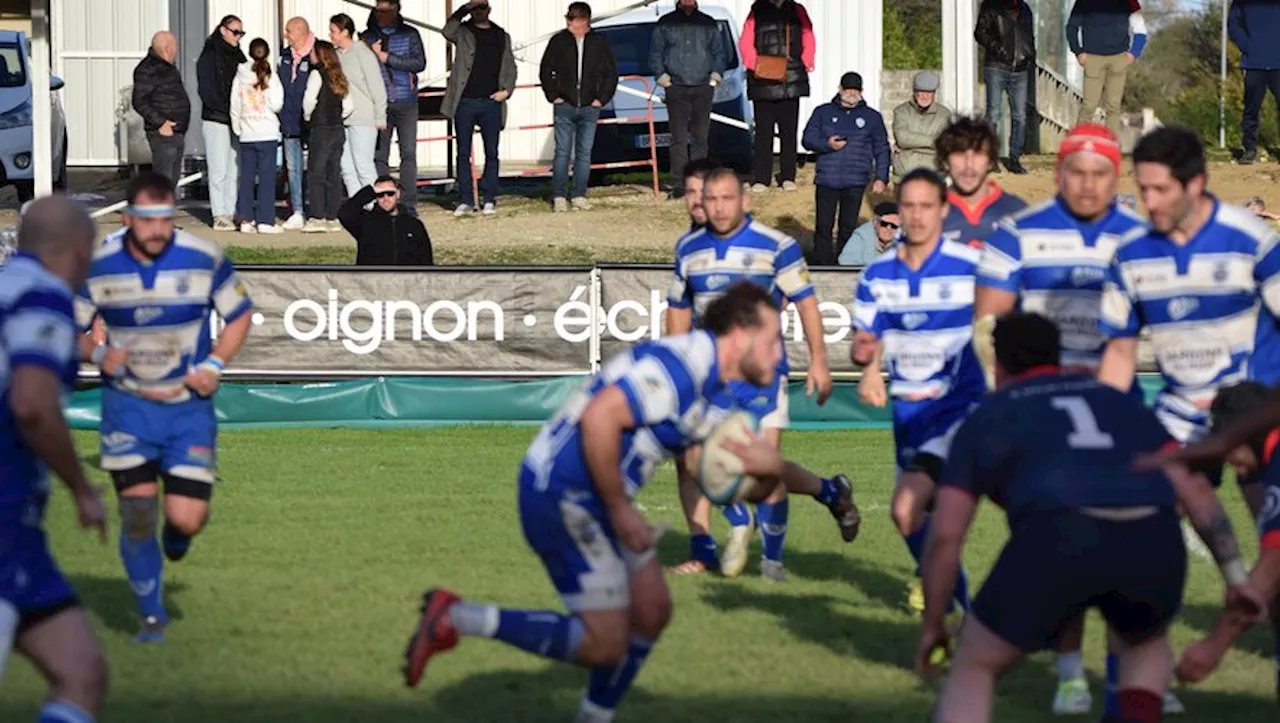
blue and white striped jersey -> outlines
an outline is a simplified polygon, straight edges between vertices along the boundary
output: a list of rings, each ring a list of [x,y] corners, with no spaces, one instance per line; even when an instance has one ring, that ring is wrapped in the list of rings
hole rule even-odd
[[[10,258],[0,274],[0,390],[0,478],[0,520],[11,522],[5,515],[20,509],[25,524],[38,525],[49,488],[45,466],[27,446],[20,434],[9,403],[13,371],[24,366],[42,367],[59,376],[69,392],[78,370],[77,333],[72,310],[72,290],[63,280],[46,270],[37,259],[19,252]]]
[[[108,329],[109,343],[128,350],[126,378],[111,382],[114,388],[133,393],[142,390],[162,392],[178,389],[181,393],[168,402],[181,402],[190,398],[182,381],[188,370],[211,354],[210,319],[213,310],[228,324],[249,312],[253,304],[244,286],[218,244],[178,230],[167,249],[153,262],[139,261],[128,251],[124,229],[110,235],[97,250],[87,280],[76,298],[76,319],[83,329],[89,329],[95,317],[100,316]]]
[[[668,295],[668,306],[679,309],[692,309],[694,328],[700,328],[702,315],[708,306],[733,284],[745,278],[770,291],[780,306],[784,308],[788,301],[797,302],[815,295],[802,249],[796,240],[779,231],[754,220],[748,215],[746,226],[731,238],[719,238],[708,228],[694,230],[682,237],[676,244],[674,275]],[[784,375],[788,370],[785,352],[778,371]]]
[[[1280,313],[1280,254],[1275,233],[1247,210],[1215,201],[1211,220],[1183,247],[1153,230],[1119,246],[1109,272],[1102,302],[1101,331],[1106,338],[1136,338],[1143,328],[1150,329],[1153,351],[1166,386],[1156,400],[1156,411],[1173,436],[1184,442],[1202,430],[1208,421],[1208,410],[1219,387],[1251,378],[1270,385],[1280,380],[1280,340],[1276,318]]]
[[[975,288],[975,273],[980,251],[957,242],[942,240],[917,272],[912,270],[899,258],[899,248],[884,253],[863,270],[855,295],[853,328],[868,332],[883,342],[883,356],[890,369],[890,395],[895,398],[894,415],[900,421],[947,397],[962,397],[968,401],[978,401],[986,391],[985,379],[972,345],[972,319]]]
[[[621,443],[621,472],[628,496],[634,496],[649,479],[660,462],[705,439],[733,405],[720,378],[715,339],[709,332],[699,330],[638,345],[605,361],[599,372],[584,384],[543,427],[526,454],[524,466],[533,473],[537,490],[595,494],[584,450],[579,423],[588,404],[605,389],[617,385],[626,396],[635,427],[623,433]]]
[[[1146,223],[1133,212],[1115,203],[1107,214],[1095,223],[1083,223],[1073,216],[1062,199],[1057,197],[1000,221],[995,234],[987,240],[977,271],[977,285],[1018,294],[1020,309],[1041,314],[1055,323],[1062,332],[1062,365],[1069,369],[1097,371],[1106,342],[1098,326],[1104,282],[1118,246],[1146,233]]]

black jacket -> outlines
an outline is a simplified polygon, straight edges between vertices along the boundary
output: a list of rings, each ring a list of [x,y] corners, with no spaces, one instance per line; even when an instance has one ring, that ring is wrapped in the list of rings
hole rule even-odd
[[[190,122],[191,104],[179,69],[159,56],[153,51],[149,51],[147,56],[134,68],[131,105],[143,117],[145,130],[154,131],[167,121],[172,120],[175,124],[175,133],[186,133]]]
[[[202,104],[201,119],[230,125],[230,100],[231,88],[239,65],[248,59],[238,47],[230,45],[223,40],[219,31],[215,30],[207,40],[197,62],[198,94]]]
[[[583,39],[582,79],[578,79],[578,56],[577,41],[569,30],[562,30],[550,39],[541,61],[540,80],[546,98],[550,103],[562,97],[567,104],[576,107],[590,106],[593,101],[599,101],[602,106],[608,104],[615,94],[618,81],[618,73],[615,59],[610,43],[604,35],[590,31]]]
[[[984,65],[989,68],[1017,72],[1024,71],[1034,63],[1036,56],[1033,18],[1031,9],[1024,0],[984,0],[979,13],[974,33],[974,39],[985,52]]]
[[[428,233],[420,220],[412,215],[402,206],[398,214],[390,214],[376,205],[367,212],[363,207],[375,201],[377,196],[371,186],[366,186],[344,202],[338,213],[338,219],[343,226],[357,241],[356,265],[373,266],[433,266],[433,253]]]
[[[678,8],[660,17],[653,30],[648,60],[649,72],[656,79],[665,74],[670,76],[673,85],[701,87],[708,85],[713,73],[723,76],[729,66],[732,49],[727,47],[717,21],[701,11],[687,13]]]
[[[757,0],[750,11],[754,21],[754,46],[758,55],[784,56],[788,57],[786,78],[783,82],[757,79],[754,72],[748,74],[748,96],[750,100],[771,101],[786,100],[810,96],[809,77],[802,58],[802,36],[804,30],[796,3],[792,0],[787,0],[778,8],[768,0]],[[787,28],[790,35],[790,50],[787,54]]]

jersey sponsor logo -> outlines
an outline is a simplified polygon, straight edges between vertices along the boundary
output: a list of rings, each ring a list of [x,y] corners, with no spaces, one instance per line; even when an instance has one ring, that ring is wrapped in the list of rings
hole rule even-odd
[[[908,330],[913,330],[927,323],[929,316],[926,312],[910,312],[902,315],[902,323]]]
[[[1168,315],[1175,321],[1179,321],[1185,318],[1194,312],[1199,306],[1199,300],[1193,297],[1177,297],[1168,302]]]
[[[1229,345],[1222,339],[1207,335],[1202,331],[1179,334],[1161,345],[1157,352],[1157,358],[1161,368],[1167,373],[1184,384],[1194,386],[1204,386],[1213,383],[1221,373],[1231,366],[1231,351]]]
[[[1103,269],[1095,267],[1085,266],[1075,266],[1071,272],[1071,283],[1077,287],[1087,287],[1094,286],[1101,283],[1105,278],[1105,273]]]
[[[146,325],[160,318],[164,312],[162,308],[145,306],[135,309],[133,315],[135,323],[139,325]],[[179,293],[185,293],[180,290]]]
[[[716,290],[727,286],[731,283],[732,279],[728,274],[712,274],[707,277],[706,282],[709,289]]]
[[[134,444],[137,440],[135,436],[124,432],[115,431],[103,436],[101,439],[102,444],[108,454],[116,454]]]

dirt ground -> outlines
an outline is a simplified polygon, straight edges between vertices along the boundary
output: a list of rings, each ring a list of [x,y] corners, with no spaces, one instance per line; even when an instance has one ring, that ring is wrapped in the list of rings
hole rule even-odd
[[[545,258],[547,262],[584,261],[654,261],[668,258],[674,241],[688,226],[683,201],[654,200],[651,188],[636,184],[616,184],[591,189],[592,211],[557,215],[549,210],[549,185],[524,182],[499,199],[499,215],[492,217],[452,218],[452,196],[421,195],[419,208],[441,263],[524,263]],[[199,235],[214,238],[226,245],[286,253],[290,251],[354,249],[354,241],[346,233],[257,235],[212,231],[208,225],[207,203],[185,203],[180,226]],[[794,234],[807,247],[811,242],[814,208],[812,178],[813,165],[800,169],[799,191],[788,193],[775,188],[750,200],[755,214],[760,220]],[[1280,164],[1241,166],[1231,163],[1213,163],[1210,172],[1210,186],[1222,199],[1236,204],[1253,195],[1262,196],[1273,209],[1280,208]],[[1006,189],[1034,203],[1053,194],[1052,159],[1047,157],[1025,160],[1032,173],[1022,176],[1003,174],[997,178]],[[72,180],[72,192],[93,194],[88,203],[101,208],[123,196],[122,184],[98,176]],[[15,222],[17,207],[7,192],[0,200],[0,226]],[[1121,193],[1137,193],[1127,164],[1121,182]],[[112,213],[99,219],[104,233],[117,227],[120,216]],[[877,199],[866,199],[864,217],[868,209]]]

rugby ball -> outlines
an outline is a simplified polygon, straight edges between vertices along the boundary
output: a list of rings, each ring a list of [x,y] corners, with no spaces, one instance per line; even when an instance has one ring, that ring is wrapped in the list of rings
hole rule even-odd
[[[713,430],[703,443],[699,465],[698,482],[702,492],[710,501],[718,505],[730,505],[742,501],[757,484],[756,478],[743,473],[743,464],[740,458],[725,448],[723,444],[726,440],[747,441],[759,430],[759,420],[750,412],[739,410],[732,413]]]

